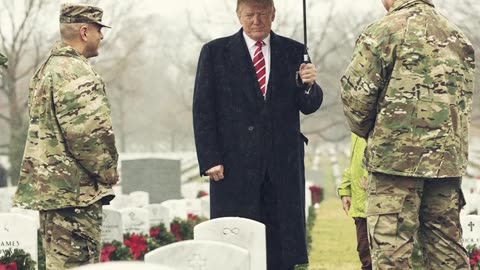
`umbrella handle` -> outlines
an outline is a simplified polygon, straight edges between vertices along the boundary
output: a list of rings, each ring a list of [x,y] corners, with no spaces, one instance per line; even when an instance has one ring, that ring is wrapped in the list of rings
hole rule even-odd
[[[303,58],[303,63],[311,63],[310,57],[309,57],[308,53],[304,53]]]

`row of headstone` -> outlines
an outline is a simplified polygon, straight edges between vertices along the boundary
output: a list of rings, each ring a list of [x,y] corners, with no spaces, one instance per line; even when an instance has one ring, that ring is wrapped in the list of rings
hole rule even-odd
[[[226,217],[207,221],[197,225],[194,229],[194,240],[179,242],[164,246],[150,252],[145,255],[145,262],[163,265],[181,270],[202,270],[206,269],[213,270],[266,270],[266,245],[265,226],[261,223],[247,219],[235,217]]]
[[[181,191],[182,197],[188,199],[197,198],[197,196],[200,191],[205,192],[209,195],[209,182],[201,181],[194,181],[196,182],[183,183],[181,187]],[[198,175],[198,170],[197,173]]]
[[[188,240],[167,245],[156,249],[145,254],[145,263],[124,262],[108,263],[85,266],[76,269],[78,270],[118,270],[127,269],[150,270],[150,269],[167,270],[267,270],[266,249],[266,241],[265,226],[261,223],[255,221],[242,218],[232,217],[225,217],[206,221],[194,227],[194,240]]]
[[[172,218],[176,217],[183,218],[181,219],[187,218],[187,214],[196,214],[194,215],[209,217],[209,196],[206,196],[199,198],[179,199],[162,201],[160,204],[168,208],[171,212]],[[151,205],[156,205],[156,203],[150,204],[149,199],[149,195],[147,192],[139,191],[136,191],[129,194],[131,195],[121,194],[117,194],[115,198],[111,201],[110,206],[115,209],[119,209],[135,207],[140,208],[147,208]]]
[[[102,238],[104,242],[112,242],[112,240],[122,241],[125,233],[148,234],[151,226],[157,226],[160,224],[164,224],[168,231],[170,229],[169,224],[176,218],[187,219],[189,214],[205,217],[209,218],[209,197],[207,196],[200,199],[170,200],[157,204],[149,204],[144,207],[128,207],[117,209],[111,206],[104,206],[103,213]]]

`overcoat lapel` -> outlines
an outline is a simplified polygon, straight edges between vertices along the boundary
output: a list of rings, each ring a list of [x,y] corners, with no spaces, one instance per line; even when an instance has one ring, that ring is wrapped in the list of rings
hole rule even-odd
[[[283,58],[287,58],[285,52],[282,52],[282,48],[275,33],[271,31],[270,38],[270,44],[271,48],[270,53],[271,57],[270,58],[270,71],[267,92],[266,103],[270,100],[274,92],[276,87],[275,83],[278,74],[277,74],[280,69],[281,62]]]
[[[229,74],[229,76],[241,76],[243,83],[241,89],[247,97],[252,103],[256,105],[257,109],[261,108],[264,103],[264,99],[261,92],[251,58],[247,47],[244,39],[242,29],[231,38],[231,39],[227,46],[228,53],[230,56],[230,64],[235,66],[239,72],[236,74]]]

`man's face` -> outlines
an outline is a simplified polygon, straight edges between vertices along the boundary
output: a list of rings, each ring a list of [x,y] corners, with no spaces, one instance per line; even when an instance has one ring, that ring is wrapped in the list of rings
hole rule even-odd
[[[274,20],[275,15],[275,11],[273,7],[269,6],[261,5],[253,3],[244,3],[240,4],[237,15],[245,33],[247,34],[247,36],[256,41],[260,41],[266,38],[270,34],[272,23]]]
[[[100,42],[103,38],[103,35],[101,31],[102,26],[95,24],[88,24],[87,37],[86,47],[84,56],[87,58],[98,56],[98,50]]]

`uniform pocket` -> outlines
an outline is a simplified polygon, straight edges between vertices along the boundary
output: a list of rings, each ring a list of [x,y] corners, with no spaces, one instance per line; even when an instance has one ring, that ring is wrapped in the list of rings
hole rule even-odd
[[[376,249],[387,250],[391,250],[396,248],[399,224],[398,223],[399,215],[402,211],[406,196],[405,195],[389,194],[382,194],[378,195],[372,195],[367,198],[367,210],[366,210],[368,229],[368,237],[371,248],[376,247]]]
[[[404,204],[405,199],[406,195],[392,194],[375,194],[377,195],[372,195],[368,197],[367,202],[367,216],[379,215],[392,214],[397,214],[401,212]]]

